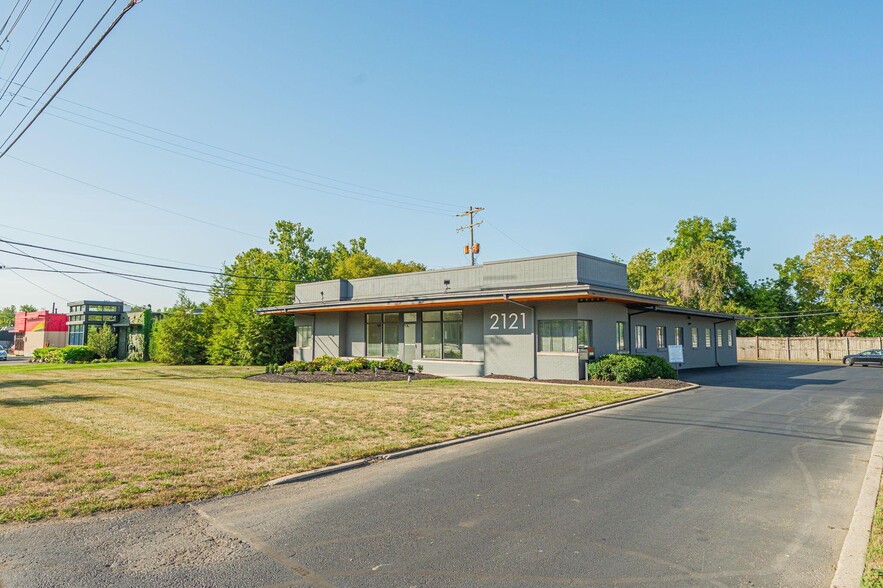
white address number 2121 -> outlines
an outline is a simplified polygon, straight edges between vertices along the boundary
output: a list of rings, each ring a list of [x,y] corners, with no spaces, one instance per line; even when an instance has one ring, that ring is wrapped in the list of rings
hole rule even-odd
[[[514,313],[495,313],[490,315],[491,321],[490,330],[513,330],[526,329],[526,312]]]

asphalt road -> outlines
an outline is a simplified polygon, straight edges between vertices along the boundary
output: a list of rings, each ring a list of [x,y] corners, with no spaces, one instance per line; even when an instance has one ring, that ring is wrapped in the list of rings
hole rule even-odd
[[[703,384],[703,388],[355,470],[325,478],[198,503],[70,521],[4,526],[0,538],[0,582],[4,586],[227,586],[412,587],[641,586],[828,586],[851,519],[883,404],[883,369],[828,366],[750,364],[726,369],[686,372],[684,377]]]

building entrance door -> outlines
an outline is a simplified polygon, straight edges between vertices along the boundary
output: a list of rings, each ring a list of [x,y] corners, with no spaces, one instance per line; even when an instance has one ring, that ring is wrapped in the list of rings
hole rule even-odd
[[[417,344],[416,338],[417,336],[417,326],[416,322],[406,322],[404,325],[404,338],[403,361],[406,363],[412,364],[416,358]]]

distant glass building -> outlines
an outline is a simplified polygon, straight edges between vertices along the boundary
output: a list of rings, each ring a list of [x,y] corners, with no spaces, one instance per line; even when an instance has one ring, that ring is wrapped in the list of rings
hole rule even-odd
[[[112,326],[120,322],[120,318],[124,311],[124,306],[122,302],[108,301],[95,301],[86,300],[68,303],[69,310],[68,329],[68,345],[87,345],[89,334],[105,325]]]

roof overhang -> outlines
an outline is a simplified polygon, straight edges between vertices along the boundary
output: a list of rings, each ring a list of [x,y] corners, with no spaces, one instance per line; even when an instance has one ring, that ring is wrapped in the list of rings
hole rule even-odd
[[[664,298],[633,293],[628,291],[584,285],[579,285],[570,287],[540,288],[526,290],[449,293],[427,296],[400,297],[383,299],[332,301],[317,303],[306,303],[258,309],[258,314],[311,314],[333,312],[379,311],[390,310],[415,310],[456,306],[470,306],[509,303],[513,302],[524,304],[547,301],[608,302],[654,306],[665,302]]]

